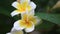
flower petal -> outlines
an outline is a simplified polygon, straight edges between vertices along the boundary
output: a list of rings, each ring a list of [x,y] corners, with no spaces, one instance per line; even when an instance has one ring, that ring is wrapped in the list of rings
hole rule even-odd
[[[34,24],[32,22],[32,26],[28,28],[25,29],[26,32],[32,32],[34,29]]]
[[[32,10],[36,8],[36,4],[34,2],[30,2],[30,7],[31,5]]]
[[[18,11],[20,10],[16,10],[12,12],[11,15],[12,17],[16,15],[22,13]]]
[[[21,30],[17,30],[13,27],[11,31],[11,32],[5,34],[23,34],[23,31]]]
[[[29,14],[34,16],[35,15],[35,11],[33,10],[32,10],[27,14],[31,13]]]
[[[14,28],[17,30],[21,30],[25,28],[25,26],[21,27],[23,26],[20,26],[21,21],[20,23],[20,21],[22,20],[19,20],[14,23]]]
[[[11,30],[12,31],[10,32],[15,31],[17,30],[13,27]]]
[[[17,8],[17,4],[20,4],[16,1],[12,3],[12,6],[16,8]]]
[[[28,17],[32,16],[36,15],[35,14],[34,10],[29,11],[31,12],[27,12],[27,11],[23,13],[21,13],[21,17],[23,18],[24,16],[26,17],[30,16]],[[24,15],[28,15],[26,16]]]

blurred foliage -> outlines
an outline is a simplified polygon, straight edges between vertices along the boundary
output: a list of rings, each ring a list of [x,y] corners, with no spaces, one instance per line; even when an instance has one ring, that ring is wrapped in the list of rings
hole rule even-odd
[[[11,17],[7,16],[3,14],[0,14],[0,34],[4,34],[10,31],[12,27],[15,20]]]
[[[30,0],[33,1],[35,4],[36,2],[37,8],[35,9],[36,15],[37,16],[41,19],[42,19],[42,23],[40,23],[40,24],[36,26],[36,30],[40,31],[42,34],[60,34],[60,8],[51,9],[53,8],[53,7],[57,2],[58,1],[60,0]],[[18,15],[14,17],[13,18],[10,14],[14,9],[15,11],[15,8],[11,6],[12,2],[16,1],[14,0],[0,0],[0,34],[4,34],[10,31],[13,26],[14,21],[15,21],[21,18],[19,16],[21,15]],[[18,18],[17,19],[17,17],[18,17]]]
[[[59,24],[60,26],[60,14],[48,13],[41,13],[43,12],[35,14],[42,19],[55,23],[55,24]]]

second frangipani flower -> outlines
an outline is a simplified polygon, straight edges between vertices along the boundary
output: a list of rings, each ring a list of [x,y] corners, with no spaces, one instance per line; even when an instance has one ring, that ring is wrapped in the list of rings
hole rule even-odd
[[[25,29],[25,32],[32,32],[33,31],[35,26],[39,21],[39,19],[31,13],[32,14],[27,13],[29,14],[25,13],[22,15],[22,19],[15,22],[14,24],[14,28],[17,30],[21,30]]]
[[[12,3],[12,6],[16,8],[16,10],[14,10],[11,14],[11,16],[14,16],[18,14],[26,12],[26,11],[29,12],[35,9],[36,7],[35,3],[30,1],[31,0],[26,1],[28,0],[25,1],[23,0],[19,0],[21,1],[19,2],[16,1]],[[22,2],[23,1],[25,2]]]

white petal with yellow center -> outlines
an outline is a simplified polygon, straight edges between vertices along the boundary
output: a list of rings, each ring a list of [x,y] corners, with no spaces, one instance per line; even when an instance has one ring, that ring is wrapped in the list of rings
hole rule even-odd
[[[35,6],[34,2],[26,3],[28,2],[23,2],[22,4],[16,1],[12,3],[12,6],[18,9],[14,11],[11,13],[11,16],[13,16],[17,15],[21,13],[28,12],[31,14],[31,12],[33,16],[34,14],[34,9],[36,8],[36,4]],[[25,0],[28,1],[30,0]]]
[[[21,13],[21,12],[18,11],[20,10],[16,10],[12,12],[11,11],[11,15],[12,17]]]
[[[11,13],[12,16],[18,15],[17,14],[24,13],[24,12],[30,12],[31,11],[33,12],[32,9],[35,9],[36,7],[36,5],[33,2],[27,3],[27,2],[25,2],[21,4],[19,2],[16,2],[16,1],[12,3],[12,6],[18,9],[16,10]],[[32,6],[32,5],[34,5]],[[34,13],[33,13],[34,14]]]
[[[24,11],[28,9],[29,11],[31,8],[31,7],[29,3],[25,2],[21,3],[23,4],[20,3],[15,1],[15,2],[12,3],[12,6],[21,11],[21,10]]]
[[[25,29],[26,32],[32,32],[34,29],[34,25],[33,21],[30,21],[29,18],[27,20],[27,15],[25,15],[24,14],[23,19],[19,20],[14,23],[14,28],[17,30],[21,30]]]
[[[36,16],[34,16],[34,10],[31,11],[27,13],[27,12],[21,14],[23,20],[24,19],[28,19],[28,20],[33,22],[35,24],[40,24],[38,23],[42,20],[40,19]]]
[[[22,23],[20,21],[22,20],[19,20],[14,23],[14,28],[17,30],[22,30],[26,27],[24,25],[22,26],[21,24],[21,27],[19,23]]]

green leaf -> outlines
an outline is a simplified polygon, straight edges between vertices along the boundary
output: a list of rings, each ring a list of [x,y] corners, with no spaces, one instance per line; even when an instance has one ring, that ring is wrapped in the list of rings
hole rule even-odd
[[[60,14],[56,14],[48,13],[36,13],[36,15],[42,19],[52,22],[56,24],[59,24],[60,26]]]

